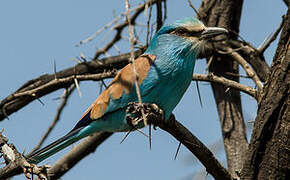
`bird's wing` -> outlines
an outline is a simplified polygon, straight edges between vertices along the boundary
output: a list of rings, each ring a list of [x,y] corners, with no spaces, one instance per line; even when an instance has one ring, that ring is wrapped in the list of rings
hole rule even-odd
[[[134,78],[133,66],[132,64],[128,64],[120,71],[112,81],[106,90],[101,93],[94,103],[90,106],[76,125],[73,130],[90,124],[94,120],[96,120],[102,117],[103,115],[113,111],[115,111],[126,106],[128,102],[125,104],[120,104],[120,106],[110,107],[109,112],[108,110],[109,104],[111,100],[116,100],[121,98],[124,93],[128,95],[131,91],[134,84]],[[138,85],[141,85],[143,81],[146,77],[149,71],[151,66],[156,59],[156,55],[149,55],[145,54],[147,55],[142,55],[135,60],[135,65],[138,76]]]

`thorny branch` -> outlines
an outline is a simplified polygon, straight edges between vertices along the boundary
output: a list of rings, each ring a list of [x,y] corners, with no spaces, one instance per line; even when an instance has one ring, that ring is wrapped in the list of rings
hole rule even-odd
[[[207,172],[211,174],[215,179],[220,180],[232,180],[232,178],[228,171],[222,166],[214,156],[210,150],[195,136],[185,127],[174,118],[176,117],[172,114],[169,120],[165,120],[164,117],[163,112],[157,105],[153,104],[147,104],[145,103],[141,105],[138,103],[129,103],[127,111],[131,116],[127,116],[127,121],[131,122],[131,124],[135,124],[137,122],[143,121],[142,116],[141,110],[144,109],[146,118],[147,118],[149,123],[151,123],[155,126],[159,127],[170,134],[174,137],[180,142],[187,147],[187,149],[191,151],[201,162],[206,168]]]
[[[197,74],[193,74],[193,76],[192,80],[199,81],[215,82],[223,85],[227,87],[236,89],[241,91],[253,97],[257,100],[258,99],[257,92],[256,90],[250,87],[229,79],[223,77],[219,77],[212,74],[207,75]]]
[[[93,61],[85,62],[77,65],[73,67],[62,70],[54,74],[46,74],[39,77],[35,79],[28,81],[16,91],[4,99],[0,103],[0,121],[8,117],[12,113],[17,111],[36,99],[48,94],[61,88],[65,88],[69,86],[75,82],[71,78],[70,81],[64,81],[68,83],[60,84],[62,83],[57,83],[56,78],[60,79],[64,79],[68,77],[75,77],[79,75],[89,75],[81,77],[89,80],[93,76],[102,76],[101,74],[104,72],[112,72],[113,69],[119,69],[125,66],[128,62],[130,55],[129,53],[125,53],[120,55]],[[34,91],[38,88],[42,86],[43,87],[47,86],[47,84],[51,84],[52,80],[59,85],[57,86],[53,86],[53,88],[46,91],[40,91],[43,93],[37,93],[37,97],[34,97],[28,94],[28,96],[21,96],[17,98],[14,97],[14,94],[24,93],[28,91]],[[138,56],[142,53],[142,50],[135,51],[135,55]],[[107,76],[102,77],[106,78]]]
[[[26,159],[23,156],[23,155],[18,152],[16,148],[12,143],[8,143],[8,139],[4,136],[3,136],[1,131],[0,136],[0,155],[4,155],[3,156],[5,160],[6,166],[0,169],[0,179],[6,179],[10,177],[20,173],[23,172],[28,179],[33,178],[33,175],[37,175],[39,179],[44,180],[48,179],[47,178],[47,170],[48,166],[45,165],[41,166],[37,166],[33,164],[28,163]]]
[[[55,79],[46,84],[45,84],[34,89],[22,92],[16,93],[6,99],[9,101],[12,101],[16,99],[16,98],[28,96],[35,97],[39,97],[47,91],[53,90],[56,88],[64,88],[68,86],[69,85],[74,83],[74,79],[77,79],[78,81],[91,80],[100,80],[106,78],[113,78],[116,73],[116,71],[109,71],[111,72],[107,72],[99,74],[81,75],[70,76],[65,78],[61,78]]]

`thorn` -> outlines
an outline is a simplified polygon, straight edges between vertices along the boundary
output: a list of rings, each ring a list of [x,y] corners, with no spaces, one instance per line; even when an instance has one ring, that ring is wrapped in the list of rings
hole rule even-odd
[[[107,89],[108,87],[105,83],[103,79],[102,78],[101,82],[103,86]]]
[[[129,135],[132,131],[132,129],[128,131],[125,135],[120,142],[121,145],[124,141]]]
[[[81,60],[83,60],[83,62],[87,62],[86,58],[82,52],[81,51],[80,56]]]
[[[104,55],[108,58],[112,56],[106,51],[105,50]]]
[[[213,60],[213,56],[211,56],[204,71],[204,75],[206,72],[206,70],[207,72]]]
[[[75,58],[73,58],[71,59],[77,63],[77,64],[81,64],[82,63],[79,59]]]
[[[152,131],[151,126],[151,124],[149,124],[149,150],[153,149],[152,148],[152,141],[151,136],[152,138],[151,133],[151,129]]]
[[[121,51],[119,47],[115,44],[113,46],[116,50],[118,53],[119,55],[121,52]]]
[[[225,91],[226,94],[230,89],[230,87],[228,87]]]
[[[149,136],[141,130],[137,128],[133,129],[139,132],[143,135],[148,138]]]
[[[40,103],[41,104],[44,106],[45,104],[40,100],[42,99],[36,98]]]
[[[20,154],[24,155],[26,151],[26,148],[24,148],[22,153]]]
[[[74,78],[74,80],[76,87],[78,91],[79,96],[82,97],[82,95],[78,82],[76,78]]]
[[[181,142],[179,142],[176,152],[174,158],[175,161],[176,159],[181,146]]]
[[[31,96],[32,96],[37,100],[44,106],[45,104],[37,97],[35,93],[32,93]]]
[[[197,90],[200,103],[201,107],[202,109],[203,107],[200,91],[198,81],[195,81],[196,83]]]
[[[56,70],[56,61],[54,59],[54,75],[55,79],[57,79]]]

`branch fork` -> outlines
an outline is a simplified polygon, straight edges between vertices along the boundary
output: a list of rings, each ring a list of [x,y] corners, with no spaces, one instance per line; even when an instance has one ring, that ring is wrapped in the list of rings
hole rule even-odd
[[[0,153],[3,157],[5,161],[6,166],[0,169],[0,179],[5,179],[17,174],[21,171],[23,172],[27,179],[33,179],[33,175],[37,175],[37,177],[41,180],[47,180],[47,170],[50,166],[46,165],[38,166],[34,164],[29,163],[23,154],[19,153],[16,148],[12,143],[8,143],[8,139],[1,133],[0,134]]]

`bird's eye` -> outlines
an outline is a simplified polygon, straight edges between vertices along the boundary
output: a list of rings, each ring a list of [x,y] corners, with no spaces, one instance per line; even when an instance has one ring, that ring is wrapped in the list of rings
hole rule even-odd
[[[176,32],[178,34],[183,34],[187,33],[187,31],[183,29],[177,29]]]

